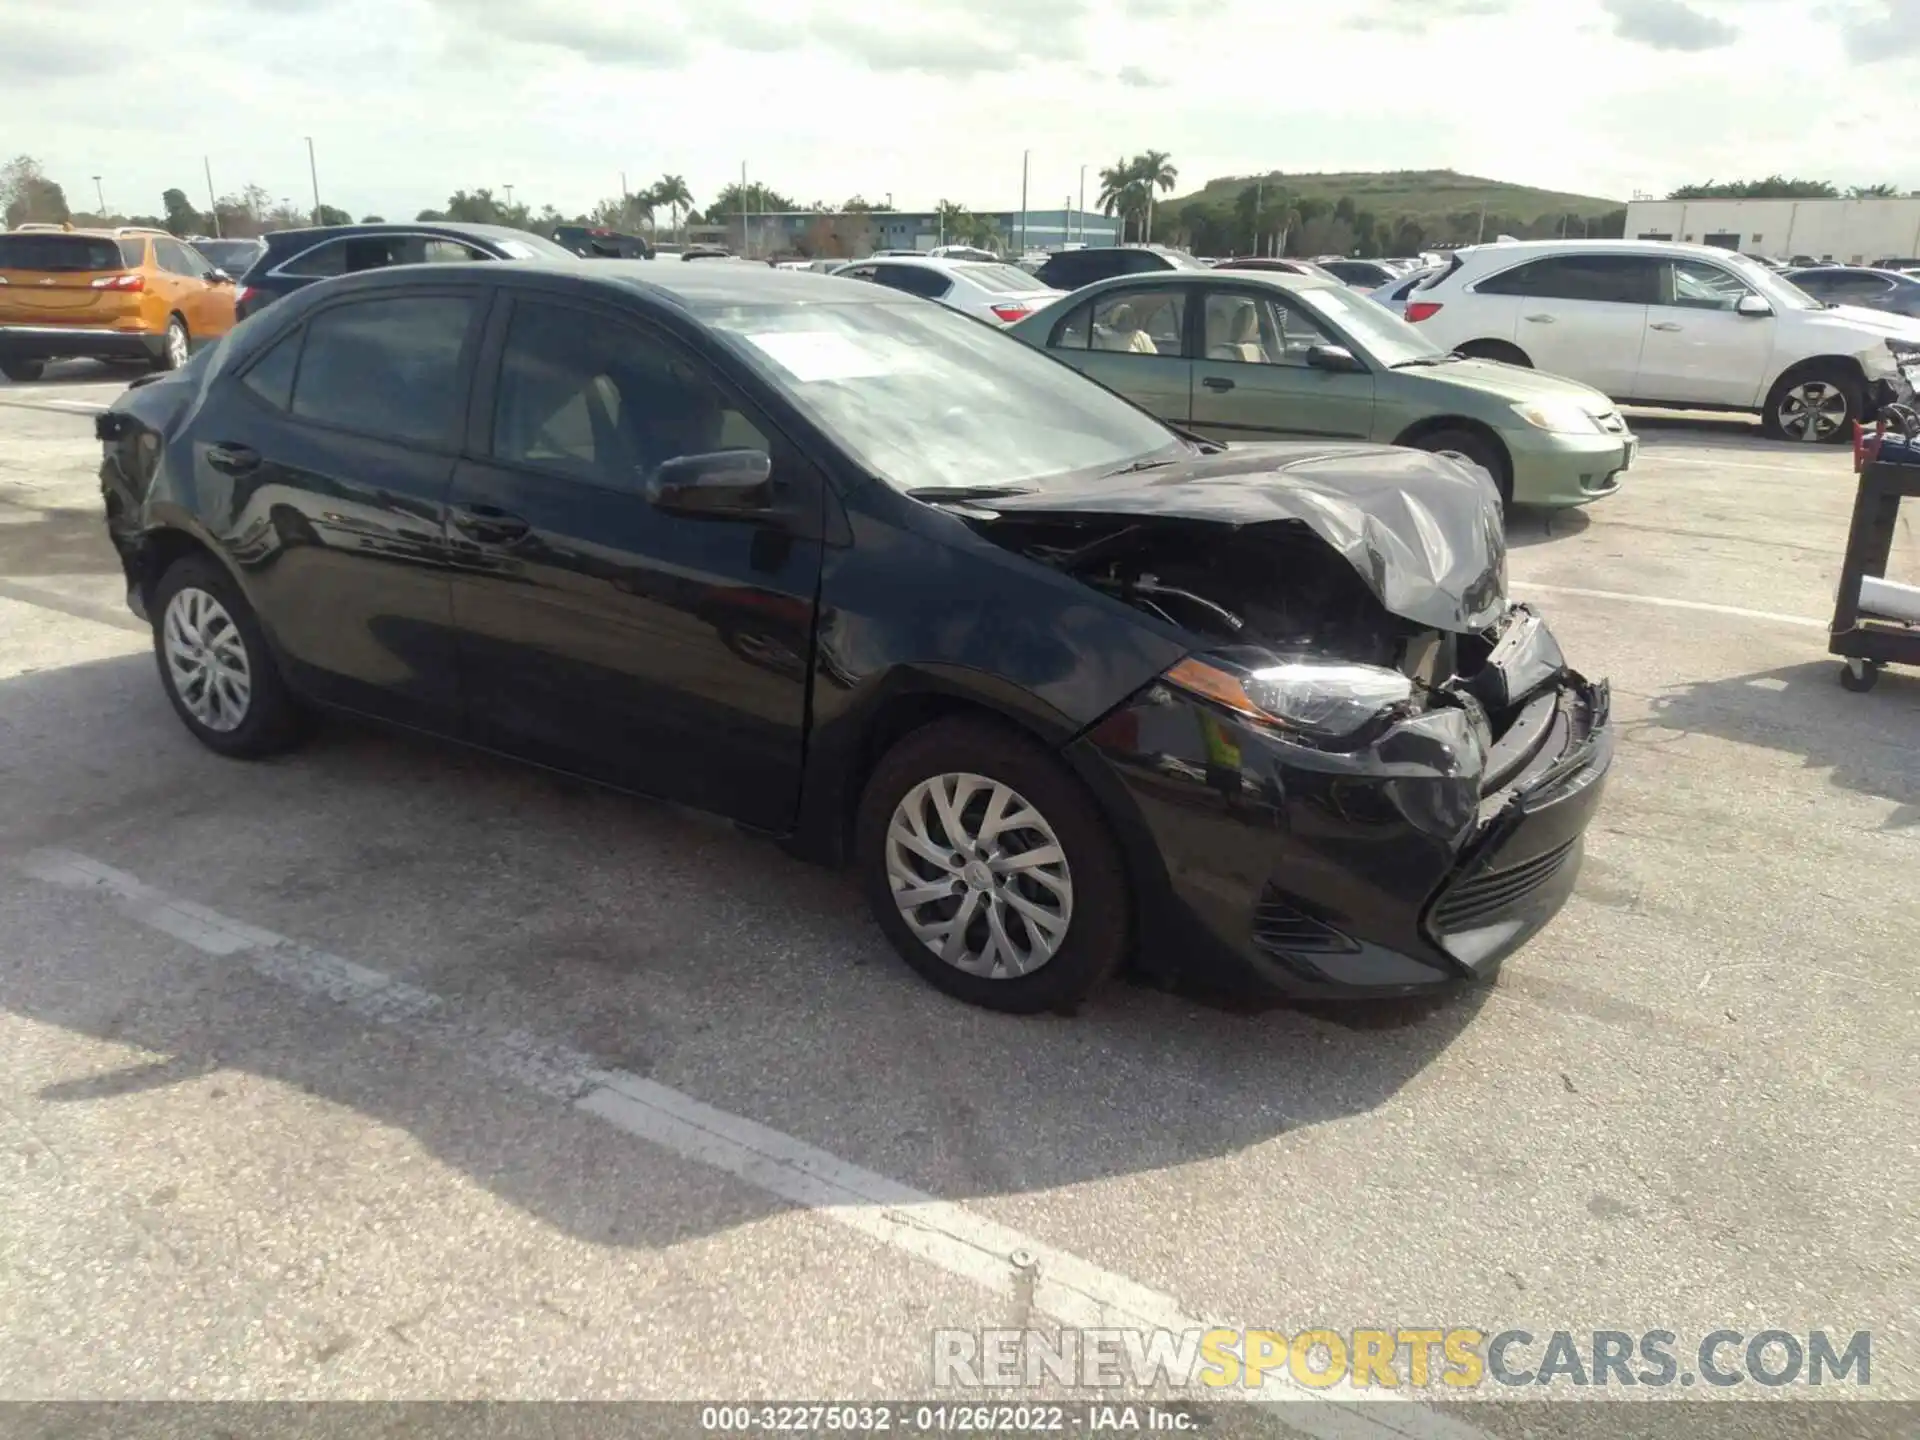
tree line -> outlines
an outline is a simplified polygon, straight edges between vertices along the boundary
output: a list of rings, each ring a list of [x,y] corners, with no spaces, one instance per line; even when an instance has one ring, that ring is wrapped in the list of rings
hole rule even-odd
[[[1893,198],[1901,195],[1900,187],[1888,183],[1849,186],[1843,191],[1831,182],[1783,177],[1777,174],[1763,179],[1725,182],[1709,181],[1681,186],[1670,192],[1667,198],[1671,200],[1723,199],[1830,199],[1839,198],[1858,199]],[[1920,189],[1907,193],[1920,198]]]

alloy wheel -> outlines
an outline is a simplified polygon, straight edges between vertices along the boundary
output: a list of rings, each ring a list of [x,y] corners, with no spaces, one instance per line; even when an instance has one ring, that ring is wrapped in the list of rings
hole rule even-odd
[[[1809,380],[1793,386],[1782,397],[1777,412],[1780,429],[1788,438],[1817,444],[1831,438],[1848,417],[1849,403],[1845,393],[1827,381]]]
[[[177,320],[169,324],[165,340],[166,349],[170,368],[178,369],[185,365],[189,357],[189,339],[184,328]]]
[[[163,651],[173,687],[192,717],[211,731],[231,732],[246,720],[252,697],[252,676],[245,643],[228,611],[215,596],[202,589],[186,587],[173,594],[163,617]]]
[[[911,788],[894,809],[886,835],[885,862],[892,898],[910,931],[937,957],[965,973],[992,979],[1010,979],[1032,973],[1052,959],[1067,935],[1072,918],[1073,888],[1066,854],[1050,824],[1034,805],[1004,784],[972,773],[937,774]]]

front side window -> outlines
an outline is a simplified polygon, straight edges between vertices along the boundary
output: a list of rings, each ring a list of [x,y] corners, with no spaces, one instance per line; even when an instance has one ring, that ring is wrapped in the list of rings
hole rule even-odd
[[[290,406],[295,415],[366,435],[448,447],[456,435],[461,394],[460,363],[474,304],[464,296],[383,296],[326,309],[307,321],[307,337]]]
[[[730,449],[772,450],[767,435],[722,388],[704,363],[657,335],[605,316],[552,303],[523,300],[516,302],[502,357],[491,446],[499,463],[548,470],[611,487],[638,490],[655,467],[672,458]]]
[[[476,249],[456,241],[442,238],[430,238],[423,241],[420,259],[422,263],[461,263],[489,258]]]
[[[207,267],[203,265],[196,266],[190,253],[177,241],[161,238],[153,241],[157,262],[163,270],[176,275],[199,277]]]
[[[1044,487],[1050,479],[1104,473],[1139,461],[1177,458],[1186,449],[1172,432],[1138,408],[1030,346],[946,307],[877,300],[873,302],[707,306],[700,313],[762,376],[779,389],[867,470],[903,492],[987,486]]]
[[[348,237],[328,242],[288,262],[282,269],[286,275],[303,278],[324,278],[417,261],[420,257],[420,240],[416,237],[389,235]]]
[[[1657,302],[1660,261],[1646,257],[1613,254],[1551,255],[1489,278],[1475,288],[1481,293],[1518,295],[1536,298],[1645,305]]]
[[[1742,281],[1718,265],[1694,259],[1681,259],[1671,262],[1671,297],[1664,302],[1680,308],[1732,311],[1745,296],[1754,292]]]
[[[1183,352],[1186,292],[1179,289],[1155,287],[1113,290],[1096,298],[1092,304],[1090,349],[1124,353],[1180,357]]]
[[[240,383],[269,405],[284,412],[291,407],[293,389],[305,328],[300,327],[275,342],[241,375]]]

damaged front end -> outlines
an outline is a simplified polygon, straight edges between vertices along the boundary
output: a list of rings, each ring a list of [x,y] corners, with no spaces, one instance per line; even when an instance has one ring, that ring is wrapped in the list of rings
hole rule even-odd
[[[1083,736],[1081,761],[1097,759],[1121,777],[1166,864],[1172,924],[1143,919],[1143,956],[1192,964],[1209,947],[1293,994],[1403,993],[1485,976],[1550,919],[1569,895],[1612,751],[1607,688],[1572,671],[1542,617],[1504,598],[1504,546],[1492,487],[1434,457],[1417,457],[1442,469],[1437,489],[1410,484],[1408,497],[1315,493],[1307,506],[1281,486],[1256,503],[1236,496],[1230,520],[1212,496],[1161,505],[1157,513],[1114,513],[1124,500],[1110,495],[1100,514],[1037,501],[973,518],[993,540],[1116,598],[1176,632],[1191,653]]]

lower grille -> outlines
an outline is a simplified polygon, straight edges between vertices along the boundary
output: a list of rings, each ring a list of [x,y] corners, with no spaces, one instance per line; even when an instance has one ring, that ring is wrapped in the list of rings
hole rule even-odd
[[[1254,912],[1253,941],[1263,950],[1277,955],[1294,954],[1350,954],[1359,952],[1360,946],[1348,936],[1299,910],[1268,889]]]
[[[1571,858],[1576,841],[1569,841],[1519,864],[1507,868],[1486,871],[1471,878],[1447,894],[1435,909],[1432,923],[1441,933],[1471,929],[1496,919],[1554,878]]]

